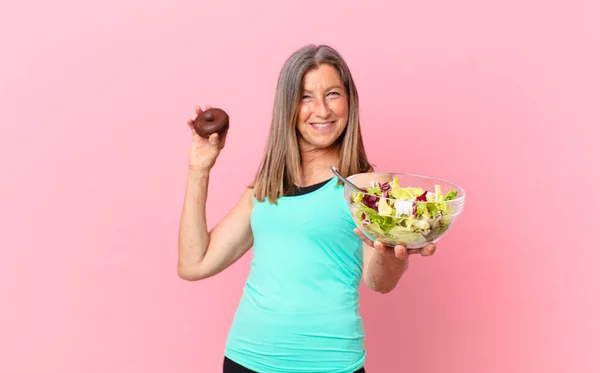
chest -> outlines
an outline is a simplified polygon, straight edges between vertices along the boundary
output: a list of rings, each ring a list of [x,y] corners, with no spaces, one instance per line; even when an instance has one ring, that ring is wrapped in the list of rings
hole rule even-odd
[[[327,280],[336,279],[342,284],[353,283],[360,275],[362,260],[362,242],[353,231],[355,225],[350,215],[349,209],[343,197],[343,190],[332,188],[296,197],[279,199],[277,206],[267,202],[255,203],[251,217],[251,225],[254,237],[253,266],[272,279],[294,278],[311,283],[316,279]]]
[[[313,194],[280,199],[277,205],[266,202],[254,204],[251,220],[252,228],[255,239],[284,237],[288,239],[294,237],[298,239],[304,239],[308,238],[319,241],[327,240],[336,236],[341,233],[351,231],[354,227],[347,207],[340,192],[335,189]]]

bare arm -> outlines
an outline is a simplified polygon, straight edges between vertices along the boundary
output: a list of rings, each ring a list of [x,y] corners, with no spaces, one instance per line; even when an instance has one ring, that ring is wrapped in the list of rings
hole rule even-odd
[[[429,256],[433,255],[436,249],[436,244],[429,244],[421,249],[414,249],[408,250],[404,247],[399,245],[393,248],[387,247],[380,241],[374,242],[368,238],[356,227],[353,231],[363,240],[363,280],[367,287],[373,290],[383,294],[391,292],[397,285],[402,276],[408,268],[409,255],[419,254],[423,256]]]
[[[187,185],[179,228],[178,245],[178,259],[177,272],[180,277],[190,281],[203,279],[219,273],[239,259],[253,245],[253,237],[250,225],[250,214],[252,209],[253,195],[253,190],[247,189],[233,208],[210,232],[207,228],[206,213],[206,205],[210,171],[214,165],[218,156],[225,145],[227,134],[227,129],[222,134],[212,133],[209,138],[200,137],[193,128],[193,118],[187,120],[192,136],[192,142],[190,150]],[[196,115],[200,114],[203,110],[197,106]]]
[[[178,276],[189,281],[204,279],[219,273],[239,259],[253,245],[253,238],[250,225],[253,192],[250,188],[245,191],[238,202],[228,214],[209,232],[207,228],[205,206],[206,206],[209,172],[190,170],[187,187],[180,224],[179,237]]]
[[[381,254],[364,242],[363,247],[363,256],[364,260],[363,281],[370,289],[384,294],[390,292],[395,288],[403,274],[408,268],[408,256],[405,260],[400,260],[392,254],[392,255]]]

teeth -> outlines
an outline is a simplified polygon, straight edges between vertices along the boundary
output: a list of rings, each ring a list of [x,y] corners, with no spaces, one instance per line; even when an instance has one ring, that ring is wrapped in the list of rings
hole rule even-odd
[[[312,125],[316,127],[323,127],[327,126],[331,124],[330,122],[326,123],[313,123]]]

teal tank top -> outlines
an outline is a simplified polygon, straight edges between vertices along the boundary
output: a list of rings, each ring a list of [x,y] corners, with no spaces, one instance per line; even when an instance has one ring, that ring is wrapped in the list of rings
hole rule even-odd
[[[305,194],[281,197],[276,205],[254,200],[251,223],[254,239],[250,272],[227,338],[224,356],[250,369],[262,373],[326,372],[351,373],[364,366],[365,357],[363,321],[359,313],[359,286],[361,281],[363,258],[362,242],[353,231],[355,226],[343,195],[343,187],[337,184],[337,179],[333,178],[319,189]]]

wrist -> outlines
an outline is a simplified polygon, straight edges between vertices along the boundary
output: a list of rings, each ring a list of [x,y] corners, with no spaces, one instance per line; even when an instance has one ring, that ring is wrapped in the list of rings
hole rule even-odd
[[[188,170],[188,181],[194,183],[202,182],[208,180],[210,173],[210,169],[201,168],[189,167]]]
[[[191,176],[202,177],[206,177],[208,176],[210,172],[210,168],[205,167],[193,166],[188,166],[188,175]]]
[[[408,266],[408,256],[403,259],[398,257],[393,253],[382,253],[375,251],[374,256],[376,257],[376,261],[379,265],[397,270],[405,270]]]

